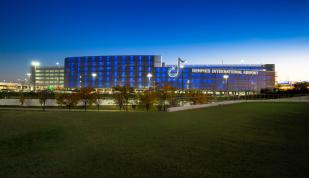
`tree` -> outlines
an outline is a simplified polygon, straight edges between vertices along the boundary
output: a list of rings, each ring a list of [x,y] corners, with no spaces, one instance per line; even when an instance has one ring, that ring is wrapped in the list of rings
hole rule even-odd
[[[179,104],[179,100],[176,96],[176,89],[170,86],[167,86],[163,89],[167,91],[167,95],[166,97],[170,106],[177,106]]]
[[[21,106],[23,106],[26,98],[25,97],[24,93],[22,92],[21,91],[19,95],[19,99]]]
[[[125,100],[123,96],[120,92],[117,92],[113,94],[113,98],[115,102],[118,106],[120,110],[122,110],[124,105],[124,100]]]
[[[131,106],[133,110],[136,110],[137,106],[139,103],[139,98],[137,94],[135,93],[130,95],[130,100]]]
[[[167,103],[169,98],[171,95],[170,96],[169,91],[160,89],[160,90],[157,91],[158,106],[157,107],[159,111],[166,111],[166,103]]]
[[[97,91],[92,94],[92,99],[95,104],[96,104],[98,112],[100,109],[100,100],[103,99],[103,95],[102,95]]]
[[[308,93],[309,92],[309,88],[307,87],[309,87],[309,83],[307,82],[297,82],[299,83],[295,83],[294,86],[294,90],[301,93]]]
[[[118,86],[114,88],[115,92],[114,91],[113,97],[115,102],[119,107],[120,111],[122,109],[125,109],[125,111],[128,111],[128,107],[130,94],[131,90],[129,87],[125,86],[121,87]]]
[[[169,85],[164,85],[163,87],[159,88],[158,87],[157,93],[157,97],[158,103],[157,107],[159,111],[164,110],[162,111],[166,111],[169,104],[171,106],[175,106],[177,105],[179,101],[176,96],[176,89],[174,88]]]
[[[40,92],[39,91],[38,97],[39,95],[39,101],[42,107],[43,111],[45,111],[46,103],[46,102],[48,98],[48,91],[44,90]]]
[[[194,104],[193,105],[199,104],[203,104],[207,103],[209,99],[210,99],[208,95],[205,94],[198,91],[192,90],[190,91],[186,94],[189,101],[190,101]]]
[[[124,100],[124,107],[125,111],[128,111],[129,100],[131,91],[131,88],[127,86],[123,86],[125,87],[122,87],[122,91],[121,92],[123,96]]]
[[[63,96],[63,100],[64,106],[65,104],[68,108],[70,112],[71,108],[71,107],[76,106],[78,103],[80,99],[79,94],[77,93],[73,93],[71,94],[62,94]]]
[[[157,97],[156,98],[156,93],[154,92],[149,91],[145,91],[145,93],[141,94],[140,97],[140,101],[142,105],[144,105],[147,111],[147,113],[152,106],[153,106],[156,101]]]
[[[59,93],[57,95],[56,93],[55,100],[56,98],[56,103],[60,106],[64,105],[65,104],[64,99],[65,101],[65,94]]]
[[[84,105],[84,108],[86,112],[87,110],[87,105],[91,105],[93,102],[93,93],[92,95],[93,89],[89,88],[81,88],[79,92],[79,96]]]

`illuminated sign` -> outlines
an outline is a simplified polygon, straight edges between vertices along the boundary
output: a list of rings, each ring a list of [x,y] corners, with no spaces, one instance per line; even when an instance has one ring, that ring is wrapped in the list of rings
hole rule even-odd
[[[194,69],[193,67],[192,72],[193,73],[198,73],[215,74],[236,74],[253,75],[258,75],[258,71],[246,70],[235,70],[219,69]]]
[[[178,65],[176,66],[172,66],[172,67],[168,69],[168,76],[172,78],[175,78],[179,76],[180,70],[181,68],[181,71],[184,66],[184,63],[186,63],[186,60],[182,60],[181,58],[178,58]]]

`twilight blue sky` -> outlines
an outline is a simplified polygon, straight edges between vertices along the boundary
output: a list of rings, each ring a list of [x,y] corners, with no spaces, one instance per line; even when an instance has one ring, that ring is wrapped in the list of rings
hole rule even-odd
[[[38,60],[44,65],[52,65],[68,56],[92,55],[129,54],[158,54],[163,56],[164,61],[170,64],[175,64],[178,56],[186,59],[192,64],[214,64],[223,62],[227,64],[251,63],[255,64],[266,63],[276,63],[279,80],[309,80],[309,1],[305,0],[173,0],[113,0],[107,1],[89,0],[0,0],[0,81],[5,81],[24,79],[32,60]]]

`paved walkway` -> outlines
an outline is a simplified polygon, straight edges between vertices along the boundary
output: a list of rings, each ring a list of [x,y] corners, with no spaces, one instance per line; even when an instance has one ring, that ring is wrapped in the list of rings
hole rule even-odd
[[[172,107],[167,109],[167,112],[174,112],[186,110],[190,110],[195,109],[212,107],[226,105],[241,103],[245,103],[249,102],[253,103],[254,102],[276,102],[274,103],[283,102],[309,102],[309,96],[303,96],[299,97],[284,98],[276,99],[258,100],[245,100],[229,101],[225,101],[213,103],[208,104],[194,105],[188,106]]]
[[[167,112],[176,112],[178,111],[189,110],[203,108],[214,107],[216,106],[227,105],[240,103],[244,103],[247,101],[245,100],[240,100],[236,101],[226,101],[213,103],[197,105],[184,106],[176,107],[172,107],[167,109]]]

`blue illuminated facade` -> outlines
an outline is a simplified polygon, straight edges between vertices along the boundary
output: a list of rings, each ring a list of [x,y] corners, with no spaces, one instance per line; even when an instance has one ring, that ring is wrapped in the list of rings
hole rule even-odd
[[[211,91],[260,91],[261,89],[274,88],[275,84],[275,67],[273,64],[259,65],[184,65],[182,68],[179,64],[175,66],[167,65],[166,67],[162,61],[162,57],[157,55],[126,55],[124,56],[95,56],[73,57],[69,57],[65,59],[65,77],[64,84],[66,88],[75,88],[88,87],[102,89],[108,89],[117,86],[129,86],[137,89],[141,89],[161,87],[168,85],[178,89],[195,89]],[[150,73],[152,77],[146,77]]]
[[[162,67],[162,61],[161,56],[153,55],[127,55],[123,56],[93,56],[75,57],[71,57],[65,58],[65,88],[81,88],[85,87],[98,88],[111,88],[117,86],[129,86],[135,88],[145,88],[150,85],[150,80],[146,77],[149,73],[153,74],[156,67]]]
[[[168,70],[173,66],[167,66],[155,69],[155,81],[159,86],[170,85],[175,88],[182,89],[195,89],[211,91],[254,91],[258,92],[262,89],[273,89],[275,85],[275,66],[272,64],[268,64],[264,65],[185,65],[183,69],[179,69],[179,73],[177,77],[170,77],[168,74]]]

